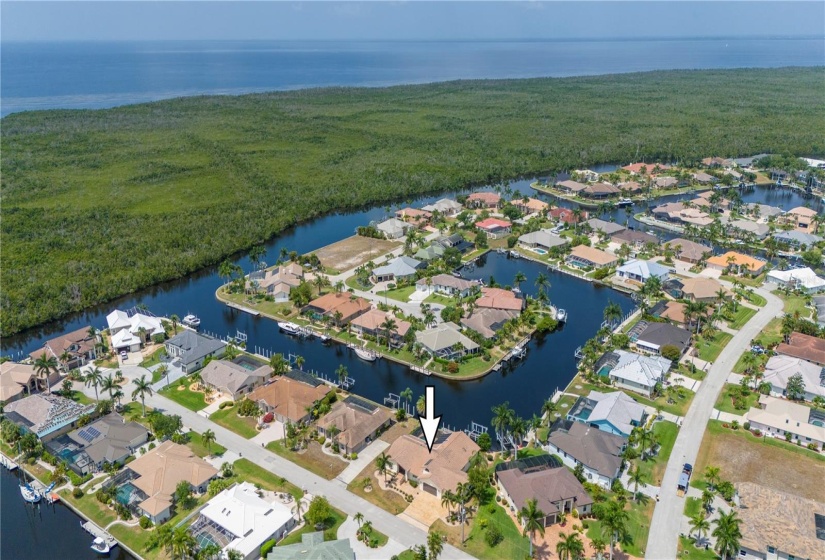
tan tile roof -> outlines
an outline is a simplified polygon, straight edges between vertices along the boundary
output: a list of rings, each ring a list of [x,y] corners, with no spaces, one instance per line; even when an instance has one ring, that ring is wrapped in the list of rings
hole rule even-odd
[[[711,248],[689,240],[681,238],[676,238],[668,242],[670,247],[675,251],[679,258],[683,258],[698,261],[705,255],[712,252]]]
[[[744,482],[736,484],[740,506],[737,511],[740,519],[741,545],[766,554],[768,545],[774,547],[785,556],[792,555],[798,558],[815,559],[825,558],[825,541],[817,538],[814,513],[825,516],[825,504],[768,488],[754,483]]]
[[[572,249],[570,255],[591,262],[598,266],[603,266],[612,264],[618,261],[617,257],[613,255],[592,247],[584,245],[578,245]]]
[[[140,476],[131,482],[150,498],[141,503],[140,507],[149,511],[161,512],[171,501],[177,485],[182,481],[186,481],[195,487],[202,486],[217,474],[217,469],[196,455],[188,447],[169,441],[165,441],[155,448],[130,463],[127,468]]]
[[[492,192],[479,192],[470,194],[467,198],[467,202],[481,202],[487,205],[497,205],[501,199],[501,196],[496,193]]]
[[[374,331],[383,330],[382,325],[388,316],[395,320],[396,325],[395,334],[402,337],[406,334],[411,326],[409,322],[403,320],[377,309],[370,309],[370,310],[354,319],[351,323],[353,326],[357,326],[370,331]]]
[[[730,292],[725,289],[721,283],[714,279],[701,277],[695,277],[682,280],[683,287],[682,290],[684,294],[691,296],[696,299],[702,299],[715,298],[720,289],[728,293]]]
[[[525,473],[516,468],[499,472],[495,474],[519,511],[531,499],[536,499],[538,508],[547,515],[558,513],[559,509],[555,504],[568,500],[573,499],[577,508],[594,503],[592,499],[572,472],[565,467],[560,467]]]
[[[786,214],[799,216],[802,217],[808,217],[808,218],[816,216],[817,212],[813,209],[800,206],[787,211]]]
[[[460,320],[461,324],[477,332],[486,338],[490,338],[494,337],[497,329],[506,322],[518,316],[518,312],[510,310],[491,308],[478,308],[471,315]]]
[[[523,308],[523,299],[517,297],[514,291],[497,288],[481,287],[481,297],[477,299],[475,303],[477,307],[519,311]]]
[[[750,272],[755,272],[763,268],[766,263],[753,257],[732,251],[725,252],[725,254],[711,257],[707,259],[707,263],[718,266],[723,267],[729,266],[727,259],[732,256],[734,265],[747,268]]]
[[[269,365],[262,364],[256,370],[251,371],[244,367],[227,360],[212,360],[201,372],[201,378],[203,382],[221,391],[234,395],[240,390],[255,384],[260,384],[272,374],[273,370]]]
[[[789,343],[780,343],[776,348],[776,352],[815,363],[821,365],[825,365],[825,339],[821,339],[816,337],[797,332],[793,332],[789,337]]]
[[[522,199],[513,200],[513,204],[517,207],[529,213],[539,212],[545,209],[550,205],[538,199],[533,198],[529,198],[526,202]]]
[[[351,297],[351,294],[344,292],[330,292],[310,302],[307,307],[315,308],[325,315],[334,315],[336,311],[341,313],[345,321],[348,318],[370,309],[371,305],[369,301],[363,298],[357,297]]]
[[[408,434],[400,437],[391,445],[387,452],[393,462],[399,465],[419,479],[427,481],[441,490],[454,490],[457,484],[467,480],[467,476],[464,470],[473,454],[480,449],[464,432],[451,432],[444,441],[433,445],[432,453],[428,452],[426,444],[423,439]]]
[[[37,374],[34,366],[8,361],[0,364],[0,401],[7,402],[15,398],[24,393],[24,389],[29,386],[32,380],[37,378]]]
[[[89,327],[87,326],[47,341],[43,348],[33,351],[28,355],[33,359],[37,359],[45,352],[48,357],[54,356],[59,360],[64,351],[67,351],[73,344],[77,344],[79,348],[76,352],[71,352],[71,354],[84,354],[94,349],[95,343],[95,339],[88,335]]]
[[[629,171],[632,173],[640,173],[642,168],[645,167],[648,174],[653,174],[654,168],[658,165],[660,170],[663,171],[667,170],[672,167],[666,164],[648,163],[638,162],[640,163],[635,163],[624,166],[621,169]]]
[[[305,409],[324,398],[332,389],[324,383],[315,387],[290,378],[281,376],[274,379],[274,381],[262,387],[257,388],[249,394],[248,399],[258,402],[262,400],[276,413],[289,419],[295,423],[307,415]]]
[[[358,406],[342,401],[338,401],[333,406],[330,412],[318,421],[318,426],[326,431],[334,425],[341,431],[336,437],[338,442],[349,448],[357,447],[370,435],[390,420],[392,416],[389,411],[381,407],[377,407],[371,412]]]
[[[759,400],[761,408],[751,408],[746,415],[747,419],[752,422],[757,422],[764,425],[786,431],[821,442],[825,442],[825,427],[815,425],[810,423],[811,417],[811,408],[785,399],[781,399],[768,396],[761,396]]]

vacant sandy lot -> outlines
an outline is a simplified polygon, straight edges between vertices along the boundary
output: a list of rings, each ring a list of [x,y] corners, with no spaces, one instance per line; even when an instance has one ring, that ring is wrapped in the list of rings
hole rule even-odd
[[[730,432],[714,433],[706,431],[697,460],[696,473],[702,473],[708,464],[720,467],[722,478],[734,482],[754,482],[776,490],[786,492],[825,503],[825,485],[812,482],[825,480],[825,462],[763,443],[761,439]]]
[[[341,272],[360,266],[383,255],[400,246],[401,242],[363,237],[356,235],[314,251],[323,266]]]

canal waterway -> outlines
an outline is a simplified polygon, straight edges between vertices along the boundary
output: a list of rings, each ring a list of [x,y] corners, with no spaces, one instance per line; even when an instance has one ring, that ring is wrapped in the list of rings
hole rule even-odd
[[[46,559],[87,560],[101,558],[89,548],[94,538],[80,528],[81,518],[68,508],[60,503],[49,505],[44,502],[33,505],[23,501],[18,488],[18,471],[12,472],[0,468],[0,497],[2,504],[0,511],[0,557],[4,560],[42,560]],[[119,546],[112,550],[108,558],[112,560],[135,560]]]

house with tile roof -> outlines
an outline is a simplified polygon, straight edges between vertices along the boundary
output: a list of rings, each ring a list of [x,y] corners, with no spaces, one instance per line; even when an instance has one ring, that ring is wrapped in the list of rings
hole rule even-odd
[[[501,203],[501,196],[494,192],[477,192],[469,195],[466,200],[466,206],[469,208],[482,208],[493,209],[498,207]]]
[[[736,219],[728,222],[727,227],[728,233],[735,238],[747,238],[749,235],[758,240],[762,240],[766,238],[770,232],[770,227],[766,224],[744,219]]]
[[[527,196],[526,201],[524,198],[512,200],[512,204],[523,213],[527,215],[540,213],[549,208],[548,204],[538,199]]]
[[[671,166],[666,164],[637,162],[621,167],[622,170],[628,171],[632,174],[644,174],[651,175],[658,165],[659,171],[665,171],[671,169]]]
[[[603,182],[596,183],[587,185],[586,188],[581,191],[581,196],[592,199],[598,200],[602,200],[619,195],[622,191],[620,189],[611,184]]]
[[[420,228],[429,223],[432,217],[432,213],[426,210],[407,207],[406,208],[400,209],[395,212],[395,217],[400,220],[410,223]]]
[[[825,368],[821,365],[796,357],[780,353],[770,357],[763,372],[762,381],[771,384],[770,395],[776,397],[786,397],[786,389],[789,379],[796,374],[801,375],[805,386],[804,400],[811,402],[815,396],[825,397]]]
[[[812,336],[797,332],[793,332],[788,336],[787,341],[779,344],[775,349],[778,354],[782,354],[804,360],[820,366],[825,366],[825,339]]]
[[[202,368],[207,357],[218,358],[224,354],[227,345],[222,340],[190,330],[183,330],[168,340],[164,344],[167,355],[180,362],[182,370],[188,374]]]
[[[626,244],[632,248],[641,249],[650,243],[657,248],[660,244],[659,239],[654,235],[636,230],[625,229],[625,230],[617,232],[611,235],[611,241],[619,245]]]
[[[373,269],[372,274],[375,282],[391,282],[399,280],[415,278],[418,271],[426,266],[423,262],[407,256],[402,255],[392,259],[386,264]]]
[[[588,226],[594,231],[605,234],[609,236],[619,232],[624,231],[626,227],[616,223],[607,221],[597,218],[592,218],[587,221]]]
[[[508,235],[511,231],[512,225],[509,221],[490,217],[475,223],[475,226],[486,233],[487,237],[491,239],[497,239]]]
[[[32,365],[19,363],[10,361],[0,363],[0,403],[9,403],[19,399],[27,395],[31,395],[38,390],[38,374],[36,370]],[[56,372],[52,372],[49,377],[50,384],[56,384],[60,379],[60,374]],[[44,389],[46,388],[45,380],[40,380]]]
[[[645,407],[621,391],[606,393],[592,391],[586,396],[579,397],[568,413],[566,419],[583,423],[609,433],[625,437],[629,437],[634,428],[643,425],[647,415]]]
[[[574,225],[581,221],[584,221],[588,219],[589,215],[586,211],[581,211],[581,217],[577,218],[575,213],[572,209],[558,207],[552,209],[548,212],[548,216],[557,222],[572,225]]]
[[[354,319],[371,309],[371,303],[367,300],[347,292],[330,292],[311,301],[303,308],[302,313],[313,315],[316,319],[320,320],[324,317],[329,317],[334,325],[340,328],[351,322]]]
[[[816,233],[815,224],[815,219],[818,215],[816,211],[810,208],[800,206],[787,211],[780,219],[781,222],[791,225],[798,231],[815,234]]]
[[[248,395],[249,399],[256,402],[264,414],[272,412],[276,420],[283,423],[304,423],[310,419],[310,414],[306,409],[314,407],[330,393],[335,389],[322,382],[307,375],[294,378],[287,374],[282,376],[275,377],[272,381],[254,390]]]
[[[751,423],[751,429],[757,429],[761,431],[767,436],[784,439],[790,437],[791,441],[806,447],[813,445],[821,451],[825,445],[825,413],[813,408],[784,399],[761,395],[759,399],[759,407],[750,409],[746,416],[747,420]]]
[[[458,483],[466,483],[470,459],[479,449],[478,445],[462,431],[450,432],[441,430],[436,434],[431,453],[428,449],[424,437],[406,434],[395,440],[386,452],[390,459],[390,471],[401,475],[408,481],[413,480],[419,482],[423,491],[438,497],[446,490],[454,491]]]
[[[588,185],[580,182],[568,179],[560,182],[556,183],[556,188],[561,191],[568,194],[578,194],[585,190]]]
[[[646,356],[622,350],[614,350],[607,355],[612,359],[605,360],[599,372],[600,375],[606,376],[618,387],[625,388],[644,395],[648,397],[652,394],[657,383],[663,383],[672,364],[671,361],[660,356]],[[659,325],[667,325],[663,323],[652,323]]]
[[[202,383],[207,386],[235,400],[241,399],[257,387],[264,385],[273,374],[273,369],[267,364],[261,364],[256,369],[251,370],[237,363],[226,360],[213,360],[202,369],[200,374]]]
[[[712,248],[683,238],[675,238],[665,243],[675,252],[675,257],[679,260],[690,263],[696,264],[708,255],[712,254]]]
[[[385,338],[386,334],[385,330],[382,326],[388,318],[392,319],[396,325],[390,336],[394,345],[402,344],[405,336],[411,327],[410,323],[378,309],[370,309],[369,311],[357,317],[350,323],[353,332],[381,338]]]
[[[682,279],[681,296],[691,301],[709,303],[713,303],[718,302],[720,290],[730,295],[730,291],[725,288],[720,282],[712,278],[698,276],[696,277]]]
[[[446,359],[454,359],[462,357],[467,354],[476,353],[480,346],[460,332],[459,326],[449,321],[423,331],[417,331],[415,334],[417,343],[420,343],[427,352],[434,356]]]
[[[711,257],[706,260],[708,268],[725,272],[729,271],[736,274],[753,276],[757,276],[763,272],[767,263],[763,260],[759,259],[733,251],[729,251],[723,254]]]
[[[584,245],[577,245],[572,250],[565,260],[570,264],[577,267],[604,268],[614,266],[620,261],[616,256],[596,248]]]
[[[670,176],[658,176],[653,179],[654,186],[663,189],[667,189],[674,188],[679,185],[679,181],[677,178]]]
[[[574,470],[577,464],[582,464],[584,475],[588,482],[594,483],[606,488],[610,488],[612,484],[621,474],[622,459],[621,455],[627,442],[626,438],[618,436],[580,422],[566,421],[549,435],[547,444],[542,447],[550,453],[559,456],[565,465]]]
[[[323,531],[309,533],[302,533],[301,542],[287,545],[282,545],[272,548],[265,560],[355,560],[355,554],[348,539],[325,541]]]
[[[813,246],[822,241],[823,241],[823,237],[810,233],[794,230],[788,231],[780,231],[773,234],[773,238],[782,243],[784,243],[797,250],[804,250]]]
[[[304,277],[304,271],[302,267],[296,263],[288,263],[277,267],[268,269],[251,272],[248,276],[247,289],[254,292],[261,290],[267,295],[272,296],[276,302],[288,302],[291,289],[300,285]]]
[[[54,357],[65,371],[80,367],[97,358],[96,349],[98,338],[90,334],[90,327],[87,326],[46,341],[43,347],[31,352],[28,356],[34,361],[44,354],[47,358]]]
[[[702,184],[711,184],[716,182],[717,178],[714,176],[704,172],[696,172],[691,175],[692,179],[697,183]]]
[[[350,395],[342,401],[337,401],[328,413],[317,421],[318,430],[324,436],[337,442],[345,454],[360,453],[366,446],[377,438],[378,433],[391,425],[393,416],[387,409],[362,398]],[[333,439],[331,429],[335,427],[336,434]]]
[[[569,244],[569,240],[553,233],[548,229],[542,229],[537,231],[524,234],[519,237],[519,243],[523,248],[534,249],[539,248],[548,251],[556,247],[562,247]]]
[[[518,311],[492,308],[477,308],[467,317],[462,318],[460,322],[463,326],[480,334],[487,339],[492,339],[496,337],[498,331],[509,321],[519,316]]]
[[[455,200],[444,198],[432,204],[422,207],[422,210],[432,213],[437,212],[444,216],[450,217],[458,214],[463,210],[463,206]]]
[[[513,291],[501,288],[494,288],[485,286],[481,288],[481,296],[475,302],[476,307],[481,308],[500,309],[510,311],[520,312],[524,307],[524,300]]]
[[[85,405],[55,394],[37,393],[6,404],[4,408],[4,417],[17,425],[25,432],[31,432],[44,441],[67,432],[75,427],[80,417],[94,413],[95,405],[91,404]]]

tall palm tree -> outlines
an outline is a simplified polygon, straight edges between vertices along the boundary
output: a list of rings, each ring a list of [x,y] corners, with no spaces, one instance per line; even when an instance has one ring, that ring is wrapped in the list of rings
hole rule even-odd
[[[597,504],[594,508],[594,512],[597,518],[601,521],[603,533],[609,535],[610,551],[610,559],[613,559],[614,548],[617,541],[620,541],[625,534],[629,515],[621,504],[615,501],[609,501]]]
[[[336,370],[337,375],[339,383],[341,386],[345,383],[348,376],[348,370],[345,365],[341,364]]]
[[[58,360],[53,356],[47,357],[45,350],[34,362],[34,366],[38,375],[42,377],[46,382],[47,392],[51,392],[50,382],[49,377],[52,372],[58,372]]]
[[[364,516],[361,512],[357,512],[354,518],[360,529],[361,525],[361,524],[364,520]]]
[[[514,416],[514,412],[509,406],[509,401],[505,401],[505,402],[492,408],[493,415],[492,424],[499,440],[502,444],[502,448],[504,448],[504,442],[507,435],[509,435]]]
[[[387,475],[391,461],[390,457],[383,451],[379,456],[376,457],[375,462],[377,468],[380,474],[383,474],[385,478],[385,484],[387,481]]]
[[[409,404],[413,396],[413,394],[412,390],[408,387],[399,393],[400,398],[405,399],[407,405],[407,409],[409,408]]]
[[[611,301],[607,304],[604,310],[604,319],[609,323],[620,320],[622,317],[622,310],[618,303]]]
[[[527,280],[526,277],[523,272],[519,271],[516,272],[514,279],[514,283],[516,287],[520,289],[520,285]]]
[[[151,384],[147,379],[145,373],[142,376],[134,381],[135,389],[132,393],[132,400],[140,396],[143,410],[142,416],[146,417],[145,397],[148,393],[149,397],[153,394],[153,390]]]
[[[584,552],[584,544],[575,532],[568,534],[561,532],[559,535],[559,541],[556,545],[556,551],[559,556],[559,560],[577,560],[581,558]]]
[[[281,353],[276,353],[271,356],[269,363],[270,366],[273,370],[273,375],[282,375],[287,371],[288,367],[288,363]]]
[[[299,521],[303,518],[302,517],[306,510],[306,504],[304,500],[296,498],[295,500],[295,504],[292,509],[292,512]]]
[[[391,339],[392,334],[397,328],[397,323],[391,316],[387,316],[385,320],[381,323],[380,328],[384,330],[387,341],[387,346],[388,350],[390,349]]]
[[[184,560],[191,557],[196,547],[196,542],[193,536],[188,531],[186,527],[179,527],[175,529],[171,539],[170,547],[173,560]]]
[[[540,272],[535,280],[535,284],[539,291],[540,299],[546,298],[546,294],[545,291],[550,288],[551,285],[546,275],[542,272]]]
[[[711,534],[716,540],[715,550],[719,553],[723,560],[736,556],[740,549],[740,540],[742,536],[740,528],[740,520],[734,510],[728,513],[721,512],[719,516],[715,521],[715,528]]]
[[[451,507],[455,500],[456,496],[454,492],[448,489],[444,491],[443,490],[442,495],[441,506],[446,508],[448,512],[448,516],[451,512]]]
[[[85,386],[93,386],[95,390],[96,400],[99,400],[98,388],[103,382],[103,376],[102,372],[99,367],[92,367],[87,373],[84,378]]]
[[[218,275],[221,279],[225,279],[224,283],[228,283],[228,281],[231,277],[233,273],[232,263],[228,259],[223,261],[219,264],[217,269]]]
[[[634,501],[638,501],[638,490],[639,486],[645,487],[647,485],[646,482],[647,477],[645,473],[641,470],[639,466],[635,466],[637,468],[628,470],[629,481],[634,484]]]
[[[530,547],[530,558],[533,554],[533,543],[536,531],[543,536],[544,534],[544,523],[545,513],[538,508],[536,499],[528,499],[519,513],[523,527],[523,536],[529,535]]]
[[[211,429],[207,429],[209,430],[204,431],[201,437],[202,443],[211,454],[211,447],[212,443],[216,441],[216,435]]]
[[[430,560],[437,560],[442,552],[444,547],[442,534],[436,531],[431,530],[428,534],[427,542],[428,558]]]
[[[720,468],[715,466],[710,465],[705,468],[704,474],[704,479],[708,482],[709,488],[712,492],[714,490],[720,479]]]
[[[545,421],[548,426],[552,423],[554,415],[557,409],[557,404],[551,400],[553,399],[546,399],[543,403],[541,409],[541,414]]]
[[[110,400],[114,400],[112,395],[114,391],[119,388],[117,383],[110,373],[107,377],[103,378],[101,389],[109,392]]]
[[[702,493],[701,500],[703,507],[707,513],[711,511],[713,501],[715,497],[715,492],[707,488],[705,488]]]
[[[696,537],[697,544],[702,538],[703,534],[707,533],[710,528],[710,523],[702,512],[697,512],[694,516],[690,518],[690,530],[697,532],[697,539]]]
[[[425,399],[425,395],[420,395],[418,399],[417,400],[415,408],[416,408],[416,412],[420,415],[426,414],[425,413],[426,404]]]
[[[512,419],[510,428],[510,432],[514,441],[514,454],[516,454],[519,446],[522,442],[527,433],[527,424],[523,418],[517,416]]]
[[[295,358],[295,363],[302,372],[302,367],[305,362],[305,358],[303,356],[299,355]]]
[[[177,334],[177,328],[180,321],[179,315],[173,314],[170,316],[170,320],[172,324],[174,333]]]
[[[591,540],[591,546],[596,554],[596,560],[603,560],[605,549],[606,551],[607,546],[606,542],[600,537],[596,537]]]

